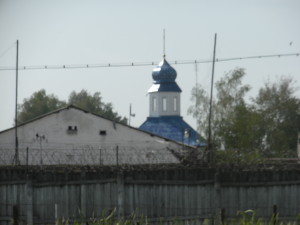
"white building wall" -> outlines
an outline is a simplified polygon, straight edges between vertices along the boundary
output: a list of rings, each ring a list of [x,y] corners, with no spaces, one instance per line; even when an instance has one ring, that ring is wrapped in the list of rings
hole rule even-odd
[[[180,116],[180,93],[178,92],[151,92],[153,93],[149,93],[149,115],[150,117],[169,116]],[[167,105],[166,111],[164,111],[163,105],[163,101],[164,97],[166,99]],[[178,99],[177,100],[176,111],[174,111],[174,98]],[[153,98],[156,98],[156,107],[153,106]],[[156,109],[156,110],[153,109],[157,108]]]
[[[122,154],[133,155],[130,157],[137,157],[142,153],[148,154],[145,150],[157,154],[166,155],[172,163],[178,160],[166,151],[167,148],[176,150],[182,147],[178,144],[150,134],[94,115],[74,108],[69,108],[49,115],[26,124],[18,128],[19,148],[25,158],[25,150],[28,146],[30,152],[36,150],[39,158],[40,151],[44,154],[54,151],[57,156],[63,152],[71,154],[70,151],[88,151],[92,150],[101,156],[100,149],[107,153],[112,150],[114,155],[117,145],[120,151],[120,157]],[[4,132],[0,132],[0,150],[13,152],[15,144],[15,132],[13,128]],[[77,132],[68,130],[69,125],[73,128],[77,127]],[[104,135],[100,135],[100,130],[107,133]],[[38,138],[37,133],[39,137],[44,136],[45,139]],[[57,151],[61,151],[59,154]],[[1,156],[0,163],[1,165]]]

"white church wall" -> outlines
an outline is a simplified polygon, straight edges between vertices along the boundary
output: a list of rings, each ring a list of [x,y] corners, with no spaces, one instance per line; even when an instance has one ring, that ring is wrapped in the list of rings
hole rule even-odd
[[[151,92],[153,93],[149,93],[149,113],[150,117],[169,116],[180,116],[180,93],[178,92]],[[174,109],[174,98],[176,98],[176,112]],[[155,108],[153,104],[154,102],[154,97],[156,100],[156,106]],[[166,109],[164,106],[164,98],[166,101]]]

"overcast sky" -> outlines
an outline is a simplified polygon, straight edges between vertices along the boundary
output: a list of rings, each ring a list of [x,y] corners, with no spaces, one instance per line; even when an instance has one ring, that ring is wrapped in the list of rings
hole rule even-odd
[[[163,45],[163,29],[166,28],[166,53],[168,61],[181,60],[204,60],[213,58],[213,36],[217,32],[217,58],[224,58],[274,54],[300,53],[300,0],[253,0],[249,1],[233,0],[160,1],[156,0],[146,1],[129,1],[29,0],[0,0],[0,67],[14,66],[16,58],[16,40],[19,40],[19,66],[67,65],[138,62],[158,62],[162,59]],[[152,66],[142,67],[100,68],[57,70],[19,70],[19,91],[18,102],[22,103],[24,98],[28,98],[35,92],[44,88],[48,94],[53,94],[62,100],[67,100],[70,92],[85,89],[91,93],[100,92],[105,102],[111,102],[118,113],[128,117],[130,102],[136,116],[132,120],[131,125],[138,127],[145,121],[149,113],[147,91],[152,83]],[[259,87],[268,80],[275,81],[282,75],[292,76],[300,86],[300,57],[287,57],[233,61],[216,63],[215,76],[216,81],[227,72],[237,67],[245,68],[247,74],[244,83],[250,84],[253,88],[250,95],[255,96]],[[15,70],[6,71],[0,70],[0,131],[12,127],[15,107]],[[182,105],[180,113],[191,126],[196,127],[195,119],[187,115],[187,109],[192,103],[190,99],[191,90],[196,81],[195,64],[173,65],[177,72],[177,82],[183,91],[181,97]],[[198,64],[198,81],[206,88],[210,87],[211,64]],[[300,91],[296,93],[300,98]]]

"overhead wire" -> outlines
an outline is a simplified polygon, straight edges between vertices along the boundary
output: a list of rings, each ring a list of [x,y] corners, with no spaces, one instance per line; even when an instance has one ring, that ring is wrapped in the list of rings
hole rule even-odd
[[[51,70],[60,69],[77,69],[98,68],[119,67],[123,67],[146,66],[153,66],[158,64],[158,62],[157,62],[151,61],[153,62],[145,62],[111,63],[91,64],[87,64],[65,65],[67,64],[61,65],[52,65],[30,66],[19,66],[18,69],[21,70],[38,70],[47,69]],[[247,56],[243,57],[221,58],[216,58],[215,61],[216,63],[220,62],[235,61],[239,60],[256,59],[282,57],[289,57],[294,56],[299,57],[300,53],[289,53],[285,54],[275,54],[269,55]],[[170,64],[180,65],[181,64],[195,64],[212,63],[212,62],[211,58],[207,60],[179,60],[169,61]],[[0,70],[4,71],[5,70],[14,70],[17,68],[13,66],[8,66],[6,67],[0,67]]]

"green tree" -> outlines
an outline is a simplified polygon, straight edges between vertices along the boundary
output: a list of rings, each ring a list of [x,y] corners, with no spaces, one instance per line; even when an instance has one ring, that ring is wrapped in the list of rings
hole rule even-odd
[[[245,75],[244,69],[238,68],[225,74],[226,75],[216,82],[216,95],[214,115],[215,120],[214,131],[214,139],[217,146],[223,145],[223,147],[227,149],[234,148],[241,148],[242,139],[244,139],[243,135],[239,132],[241,126],[247,126],[245,123],[249,120],[243,120],[239,115],[243,113],[249,117],[252,116],[251,110],[246,104],[244,99],[246,95],[250,89],[250,85],[243,85],[242,80]]]
[[[26,99],[24,99],[23,104],[19,105],[18,106],[18,123],[22,123],[37,117],[41,115],[45,114],[58,109],[66,105],[65,101],[60,101],[58,98],[53,95],[47,95],[45,90],[43,89],[39,91],[34,93],[33,94],[30,98]]]
[[[236,69],[224,75],[215,85],[215,96],[212,107],[212,138],[214,149],[224,149],[232,155],[250,158],[254,155],[256,156],[275,157],[292,157],[296,156],[297,135],[300,123],[299,115],[300,107],[300,100],[294,96],[296,90],[292,79],[284,77],[275,83],[266,83],[264,87],[260,89],[258,96],[248,103],[245,100],[245,96],[251,88],[247,85],[243,85],[242,80],[245,75],[244,69]],[[198,127],[203,135],[207,137],[208,126],[209,98],[207,92],[199,85],[192,90],[192,100],[195,104],[189,108],[188,113],[192,114],[198,121]]]
[[[254,121],[256,118],[254,111],[246,104],[244,99],[251,86],[242,84],[242,79],[245,75],[244,69],[238,68],[228,73],[215,83],[216,95],[212,102],[212,139],[215,148],[236,149],[242,149],[248,141],[249,134],[254,129],[249,125],[250,121]],[[188,113],[192,114],[198,120],[198,129],[204,136],[208,137],[208,127],[209,105],[209,96],[205,90],[199,85],[192,90],[192,100],[196,103],[188,109]]]
[[[118,113],[113,111],[113,107],[111,103],[104,103],[101,96],[99,92],[94,93],[94,95],[89,94],[85,89],[77,93],[74,91],[69,95],[69,99],[68,103],[60,100],[53,95],[47,95],[45,90],[43,89],[35,93],[28,99],[24,99],[23,104],[18,106],[18,123],[22,123],[42,115],[53,111],[63,107],[69,104],[73,105],[93,113],[100,115],[106,118],[120,122],[127,125],[127,118],[119,116]]]
[[[268,82],[260,89],[257,97],[253,100],[257,111],[260,113],[262,118],[261,129],[263,133],[263,141],[261,145],[261,149],[266,156],[271,157],[296,157],[297,139],[297,134],[299,130],[300,121],[299,117],[300,103],[300,99],[295,97],[295,92],[297,89],[292,78],[288,77],[281,77],[277,82],[273,83]]]
[[[201,135],[202,136],[206,138],[208,137],[208,127],[209,113],[209,109],[210,99],[208,94],[202,85],[198,84],[192,89],[191,97],[191,101],[195,103],[194,104],[188,108],[188,114],[192,115],[196,120],[197,122],[197,129],[198,131]],[[212,104],[214,109],[215,109],[215,101],[213,100]],[[212,121],[214,121],[214,114],[213,113],[212,117]]]
[[[118,113],[113,111],[113,107],[111,103],[104,103],[100,94],[100,92],[97,92],[92,95],[91,95],[85,90],[81,90],[81,91],[77,93],[74,91],[70,94],[68,103],[86,110],[93,113],[100,115],[106,118],[120,122],[124,124],[127,124],[127,118],[125,117],[121,117]]]

